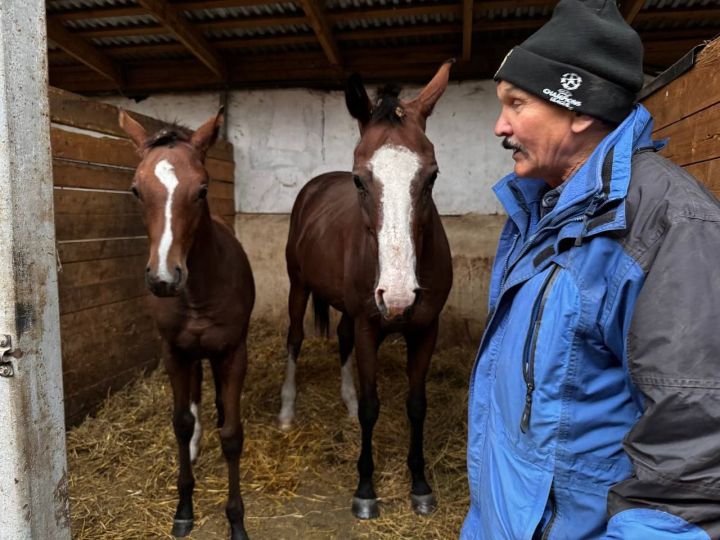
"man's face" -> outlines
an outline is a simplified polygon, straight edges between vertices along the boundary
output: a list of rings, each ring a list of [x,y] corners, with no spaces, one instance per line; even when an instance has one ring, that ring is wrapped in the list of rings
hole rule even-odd
[[[571,128],[573,120],[573,113],[553,105],[522,90],[505,81],[501,81],[497,86],[497,96],[503,106],[494,130],[496,136],[503,137],[503,147],[513,151],[513,158],[515,162],[514,172],[521,177],[537,178],[542,179],[552,186],[562,183],[564,176],[572,166],[573,134]]]

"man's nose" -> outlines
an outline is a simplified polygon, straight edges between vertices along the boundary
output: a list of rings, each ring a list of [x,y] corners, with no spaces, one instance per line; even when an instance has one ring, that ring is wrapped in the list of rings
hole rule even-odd
[[[494,134],[498,137],[508,137],[512,135],[512,130],[510,125],[505,118],[504,113],[501,113],[498,118],[495,124],[494,130]]]

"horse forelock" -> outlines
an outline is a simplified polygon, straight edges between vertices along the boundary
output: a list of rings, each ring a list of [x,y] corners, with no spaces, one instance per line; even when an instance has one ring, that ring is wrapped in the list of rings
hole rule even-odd
[[[162,128],[147,139],[145,143],[145,149],[170,146],[177,142],[189,142],[191,138],[192,132],[187,128],[178,124],[172,124],[172,125]]]
[[[403,122],[404,114],[398,114],[398,109],[402,110],[402,105],[399,96],[401,90],[400,86],[393,84],[389,84],[380,88],[377,94],[370,121],[372,123],[380,123],[387,122],[393,124],[399,124]]]

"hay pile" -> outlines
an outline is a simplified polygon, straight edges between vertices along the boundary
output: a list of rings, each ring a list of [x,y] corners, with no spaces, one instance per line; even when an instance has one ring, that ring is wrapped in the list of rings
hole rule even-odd
[[[309,338],[305,341],[297,374],[298,392],[296,426],[287,434],[275,427],[285,362],[284,335],[260,328],[257,322],[249,340],[250,364],[242,401],[246,448],[241,461],[242,491],[246,508],[246,527],[253,540],[291,538],[371,538],[375,539],[422,538],[456,538],[468,504],[465,465],[467,383],[474,351],[457,347],[436,352],[427,383],[429,408],[426,423],[425,451],[428,477],[439,501],[439,510],[430,518],[415,517],[409,506],[409,475],[405,463],[409,441],[404,402],[407,390],[404,343],[391,337],[381,348],[378,375],[381,410],[374,436],[376,490],[381,501],[381,518],[370,522],[355,521],[350,512],[350,500],[357,481],[355,464],[359,453],[359,425],[348,417],[339,393],[340,379],[336,340]],[[162,367],[108,399],[97,415],[68,433],[68,456],[73,536],[76,540],[170,538],[169,532],[176,503],[176,447],[171,424],[171,390]],[[192,539],[227,538],[224,505],[226,501],[226,469],[216,434],[213,380],[206,368],[201,416],[205,432],[200,456],[195,469],[195,528]]]

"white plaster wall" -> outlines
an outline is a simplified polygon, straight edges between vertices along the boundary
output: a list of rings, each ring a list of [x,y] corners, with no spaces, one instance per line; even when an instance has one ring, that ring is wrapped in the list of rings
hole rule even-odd
[[[357,125],[346,109],[342,92],[327,92],[302,89],[231,91],[228,102],[228,138],[234,146],[236,167],[236,206],[241,213],[288,213],[297,193],[312,176],[332,170],[349,170],[352,163],[352,152],[358,137]],[[494,182],[512,169],[510,153],[502,149],[492,130],[499,110],[493,81],[471,81],[450,84],[428,122],[427,133],[434,144],[440,171],[434,197],[441,214],[448,215],[470,213],[491,214],[503,212],[491,189]],[[216,112],[219,102],[218,93],[156,94],[139,103],[123,98],[103,99],[110,103],[164,120],[177,121],[194,129]],[[400,97],[408,98],[415,96],[420,87],[408,87]]]

